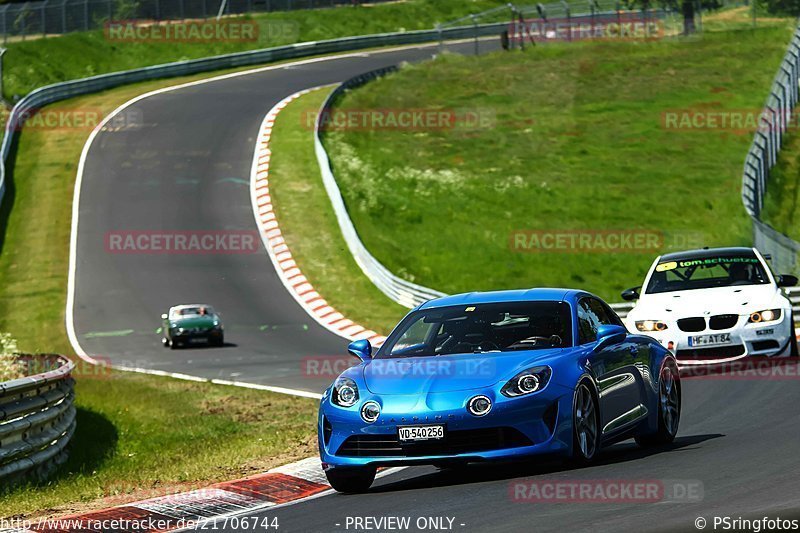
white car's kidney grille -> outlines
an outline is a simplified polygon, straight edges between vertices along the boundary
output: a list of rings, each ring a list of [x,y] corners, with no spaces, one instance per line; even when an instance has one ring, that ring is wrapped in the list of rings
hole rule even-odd
[[[706,320],[702,317],[691,317],[687,318],[679,319],[677,322],[679,329],[686,332],[697,332],[702,331],[706,329]]]
[[[724,314],[720,315],[715,315],[709,318],[709,327],[713,330],[720,330],[733,328],[736,324],[738,320],[738,315],[732,314]]]

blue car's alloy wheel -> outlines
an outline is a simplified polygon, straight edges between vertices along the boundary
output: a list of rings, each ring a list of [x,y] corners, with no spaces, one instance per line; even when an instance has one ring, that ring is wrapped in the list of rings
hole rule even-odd
[[[667,364],[662,368],[659,380],[658,429],[654,434],[636,436],[636,442],[642,446],[647,446],[668,444],[673,441],[677,433],[680,419],[681,403],[680,384],[678,371],[674,364]]]
[[[664,426],[668,433],[674,437],[677,431],[680,413],[679,409],[680,401],[678,389],[672,369],[669,367],[665,367],[662,376],[660,387],[659,401],[660,405],[660,411]]]
[[[598,442],[599,438],[597,409],[594,397],[588,386],[584,383],[580,383],[575,393],[573,422],[574,430],[574,436],[573,457],[582,462],[587,462],[593,459],[598,450]]]

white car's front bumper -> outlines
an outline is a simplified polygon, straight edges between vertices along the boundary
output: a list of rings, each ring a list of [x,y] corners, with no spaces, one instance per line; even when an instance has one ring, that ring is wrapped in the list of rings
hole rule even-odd
[[[735,326],[723,329],[710,329],[709,317],[705,317],[705,328],[699,331],[684,331],[679,325],[680,319],[665,322],[668,328],[663,331],[643,332],[659,341],[662,345],[673,352],[681,366],[704,365],[730,362],[750,356],[788,356],[791,352],[790,342],[795,340],[795,331],[790,311],[784,310],[779,320],[761,323],[750,323],[748,315],[738,316]],[[695,338],[726,334],[730,336],[729,342],[704,345],[697,345]],[[631,330],[636,331],[635,327]]]

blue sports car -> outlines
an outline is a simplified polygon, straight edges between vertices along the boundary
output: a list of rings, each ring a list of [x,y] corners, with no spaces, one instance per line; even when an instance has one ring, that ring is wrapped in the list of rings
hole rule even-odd
[[[681,384],[674,356],[650,336],[629,333],[615,312],[597,296],[579,290],[533,289],[454,295],[426,302],[410,312],[375,353],[367,340],[353,341],[348,350],[363,362],[343,372],[323,395],[319,412],[319,445],[322,465],[333,488],[344,493],[364,492],[371,486],[378,466],[432,464],[443,468],[479,461],[513,459],[536,454],[559,454],[581,464],[593,460],[602,446],[634,437],[641,446],[672,442],[678,429],[681,406]]]

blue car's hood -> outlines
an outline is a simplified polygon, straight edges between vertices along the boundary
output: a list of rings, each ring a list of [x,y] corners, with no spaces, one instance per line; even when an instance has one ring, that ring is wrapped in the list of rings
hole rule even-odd
[[[373,394],[419,394],[457,391],[490,387],[497,383],[511,378],[517,373],[561,352],[561,349],[540,350],[498,353],[465,354],[446,356],[376,359],[363,366],[363,375],[366,386]]]

